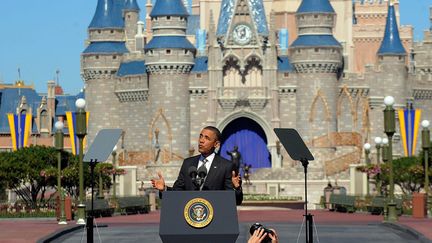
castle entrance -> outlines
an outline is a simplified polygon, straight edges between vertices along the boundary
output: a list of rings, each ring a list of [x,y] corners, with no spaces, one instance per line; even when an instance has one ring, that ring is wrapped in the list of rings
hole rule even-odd
[[[271,156],[267,147],[267,138],[264,131],[260,125],[252,119],[244,117],[240,117],[230,122],[222,131],[222,144],[220,152],[221,156],[229,160],[231,159],[230,155],[227,153],[233,150],[236,145],[241,155],[241,162],[244,164],[252,165],[252,169],[263,168],[267,168],[271,167]]]

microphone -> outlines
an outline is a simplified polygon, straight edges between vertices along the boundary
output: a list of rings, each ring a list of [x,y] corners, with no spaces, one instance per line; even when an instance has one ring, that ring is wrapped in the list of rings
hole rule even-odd
[[[196,179],[197,175],[197,168],[194,166],[190,166],[192,167],[189,167],[188,171],[188,175],[192,178],[192,180]]]
[[[194,166],[190,166],[188,170],[188,174],[191,178],[192,182],[196,189],[194,190],[198,190],[200,186],[200,184],[197,178],[197,168]]]
[[[207,174],[207,170],[205,166],[202,166],[198,169],[197,174],[198,172],[198,177],[202,179],[203,179],[205,178]]]
[[[198,183],[196,183],[200,186],[198,187],[201,191],[201,187],[204,183],[205,178],[207,174],[207,170],[205,166],[201,166],[198,170],[198,176],[199,178],[197,179]]]

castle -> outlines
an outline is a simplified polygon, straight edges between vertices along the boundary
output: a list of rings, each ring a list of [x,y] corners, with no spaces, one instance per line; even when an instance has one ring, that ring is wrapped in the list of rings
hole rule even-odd
[[[327,181],[336,181],[354,195],[365,193],[364,183],[355,172],[355,167],[364,162],[363,144],[368,142],[374,145],[374,137],[383,137],[383,98],[388,95],[395,96],[395,109],[419,109],[422,113],[421,119],[432,120],[432,63],[432,29],[426,30],[422,41],[414,42],[412,26],[399,26],[399,5],[397,0],[293,0],[225,0],[217,1],[195,0],[148,0],[142,11],[136,0],[98,0],[95,14],[89,26],[87,45],[81,55],[82,76],[85,84],[85,96],[90,117],[88,135],[90,143],[99,129],[106,128],[122,128],[124,132],[117,153],[120,165],[130,173],[120,179],[119,194],[136,194],[138,185],[145,187],[158,170],[163,172],[168,183],[172,183],[177,175],[183,158],[197,153],[197,140],[201,128],[207,125],[217,126],[222,132],[224,140],[219,154],[228,158],[227,152],[238,146],[244,163],[253,166],[252,185],[243,188],[246,192],[290,196],[303,196],[303,169],[300,163],[291,159],[274,134],[273,128],[288,127],[297,129],[316,159],[309,164],[309,182],[311,202],[317,202]],[[66,111],[75,111],[74,101],[84,94],[65,95],[55,81],[49,81],[47,94],[40,94],[20,80],[13,84],[0,84],[0,151],[13,150],[8,114],[31,114],[30,136],[26,145],[53,145],[54,124],[56,120],[67,121]],[[395,156],[405,156],[403,142],[405,138],[399,127],[400,119],[397,114],[393,150]],[[65,139],[65,149],[71,150],[70,139]],[[372,149],[372,161],[376,164],[376,150]],[[417,135],[417,152],[421,146]],[[410,150],[416,150],[411,142]]]
[[[388,95],[395,96],[395,109],[411,107],[422,110],[422,119],[432,119],[432,66],[429,60],[432,53],[432,31],[425,31],[424,41],[414,44],[411,27],[398,27],[398,1],[305,0],[299,1],[226,0],[216,1],[194,0],[164,0],[148,1],[145,6],[145,23],[140,21],[140,9],[136,0],[98,0],[95,14],[89,26],[87,46],[81,55],[82,76],[85,82],[85,94],[90,118],[88,130],[90,141],[101,128],[119,127],[125,130],[120,145],[120,165],[135,167],[136,180],[145,182],[162,170],[168,181],[173,181],[177,175],[182,159],[197,153],[197,139],[201,128],[209,124],[217,127],[223,132],[224,142],[220,150],[223,157],[234,145],[238,145],[244,163],[251,164],[254,171],[250,192],[263,192],[280,195],[302,195],[302,166],[291,160],[273,132],[273,128],[288,127],[297,129],[315,157],[309,166],[313,200],[322,194],[322,189],[330,178],[348,187],[350,165],[362,163],[363,144],[383,135],[383,98]],[[403,155],[399,130],[393,139],[395,155]]]

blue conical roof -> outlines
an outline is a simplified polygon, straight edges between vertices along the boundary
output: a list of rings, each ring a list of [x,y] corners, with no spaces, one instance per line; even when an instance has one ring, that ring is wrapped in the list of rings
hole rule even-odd
[[[189,16],[188,12],[183,3],[182,0],[157,0],[150,14],[151,17],[168,16]]]
[[[335,12],[332,6],[329,1],[330,0],[303,0],[300,5],[297,11],[297,13],[333,13]]]
[[[112,28],[124,28],[124,21],[122,17],[122,10],[124,6],[124,0],[98,0],[96,11],[92,20],[89,26],[89,29]]]
[[[125,3],[124,9],[127,10],[132,10],[139,11],[140,9],[138,5],[136,0],[126,0]]]
[[[378,51],[378,55],[405,55],[406,53],[405,49],[402,44],[400,38],[397,24],[396,19],[394,7],[393,5],[390,5],[388,9],[388,13],[387,18],[385,32],[381,45]]]

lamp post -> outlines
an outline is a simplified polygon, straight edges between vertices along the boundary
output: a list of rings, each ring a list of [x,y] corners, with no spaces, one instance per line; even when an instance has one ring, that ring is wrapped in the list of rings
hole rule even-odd
[[[423,128],[422,133],[422,147],[424,151],[425,177],[424,187],[426,196],[427,213],[430,215],[429,204],[428,205],[429,197],[429,171],[428,156],[430,145],[430,132],[428,128],[430,124],[431,123],[427,120],[423,120],[421,124]]]
[[[375,146],[377,150],[377,161],[376,163],[378,167],[380,163],[380,151],[382,142],[382,138],[380,137],[375,137],[374,142],[375,142]],[[380,178],[380,174],[379,172],[376,176],[376,187],[377,195],[380,196],[381,194],[381,192],[382,182]]]
[[[382,160],[384,163],[385,165],[388,161],[388,138],[382,138]],[[388,208],[386,203],[385,202],[384,209],[384,213],[383,211],[384,217],[384,221],[387,221],[388,219]],[[387,197],[387,190],[386,190],[384,195],[382,196]],[[381,180],[381,185],[380,190],[382,190],[382,182]]]
[[[363,147],[364,148],[365,156],[365,160],[366,166],[369,166],[370,164],[370,157],[369,157],[371,146],[369,143],[365,143]],[[367,171],[366,176],[366,196],[369,197],[369,174]]]
[[[63,122],[59,121],[58,120],[55,124],[56,131],[55,136],[55,148],[57,149],[58,169],[57,185],[59,196],[59,201],[60,205],[59,210],[60,211],[59,220],[58,224],[62,225],[67,224],[65,214],[65,205],[63,192],[61,184],[61,153],[64,147],[64,137],[63,130],[64,126]]]
[[[116,200],[116,157],[117,151],[116,153],[117,147],[118,146],[114,146],[112,153],[112,160],[114,173],[113,174],[113,199]]]
[[[387,163],[388,161],[388,140],[389,142],[388,138],[383,138],[382,141],[382,159],[384,163]]]
[[[104,198],[103,191],[103,183],[102,170],[101,166],[102,168],[102,164],[98,165],[100,166],[99,169],[99,181],[98,185],[99,183],[98,195],[98,199],[102,199]]]
[[[80,99],[76,100],[75,105],[77,109],[76,114],[76,134],[78,138],[79,142],[79,196],[78,213],[78,217],[77,224],[85,224],[85,206],[84,201],[85,197],[84,186],[83,158],[83,149],[84,151],[83,142],[84,138],[86,135],[86,114],[85,107],[86,103],[84,99],[80,98]]]
[[[377,164],[380,164],[380,151],[382,142],[382,138],[380,137],[375,137],[374,142],[375,142],[375,146],[377,150]]]
[[[395,132],[395,111],[393,107],[394,102],[394,98],[392,96],[388,96],[384,98],[384,103],[386,107],[384,110],[384,131],[388,138],[388,142],[389,144],[387,157],[388,155],[389,171],[389,189],[388,212],[388,222],[395,222],[398,220],[396,210],[396,205],[394,195],[394,177],[393,170],[392,147],[392,138]]]

